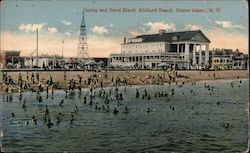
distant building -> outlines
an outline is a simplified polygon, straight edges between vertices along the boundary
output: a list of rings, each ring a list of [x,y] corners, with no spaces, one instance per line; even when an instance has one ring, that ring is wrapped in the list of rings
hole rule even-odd
[[[247,67],[244,57],[244,54],[242,53],[237,50],[233,51],[232,49],[218,49],[210,51],[211,59],[211,68],[217,70],[222,70],[239,69],[246,69]]]
[[[47,69],[59,69],[63,68],[64,62],[63,58],[60,56],[52,56],[46,55],[42,55],[38,57],[38,66],[36,63],[36,57],[25,57],[25,61],[24,64],[25,68],[32,69],[32,68]]]
[[[110,54],[110,63],[109,63],[111,67],[125,67],[145,69],[150,69],[157,68],[158,64],[164,63],[171,68],[176,69],[201,69],[209,66],[209,45],[210,41],[200,30],[194,31],[190,31],[176,32],[166,33],[165,30],[159,30],[159,33],[155,34],[147,35],[140,35],[133,38],[124,38],[124,42],[121,45],[121,53],[115,54]]]
[[[0,54],[0,67],[1,69],[6,68],[19,68],[23,66],[24,62],[24,58],[22,57],[20,57],[20,55],[21,51],[1,51]]]

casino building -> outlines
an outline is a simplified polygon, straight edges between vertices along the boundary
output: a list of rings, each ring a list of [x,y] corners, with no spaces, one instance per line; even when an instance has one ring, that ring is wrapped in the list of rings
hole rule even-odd
[[[124,38],[124,42],[121,45],[121,52],[117,54],[110,54],[110,61],[109,65],[112,67],[123,67],[135,69],[151,69],[158,68],[159,64],[164,65],[172,69],[200,69],[205,68],[209,66],[209,46],[210,40],[199,30],[193,31],[171,32],[166,33],[165,30],[161,30],[156,34],[144,35],[140,35],[133,38]]]

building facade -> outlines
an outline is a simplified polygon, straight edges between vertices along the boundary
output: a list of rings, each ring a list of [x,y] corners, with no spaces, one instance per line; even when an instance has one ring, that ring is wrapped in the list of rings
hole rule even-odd
[[[20,56],[21,51],[1,51],[0,54],[0,69],[11,68],[19,68],[23,66],[24,62],[24,58]]]
[[[212,50],[211,53],[212,58],[211,59],[211,69],[220,70],[229,70],[233,69],[234,70],[247,69],[247,62],[245,62],[245,57],[243,53],[239,52],[239,50],[232,51],[234,50],[231,49],[215,49],[217,50]]]
[[[111,54],[110,57],[110,63],[109,63],[111,67],[124,67],[144,69],[152,69],[157,68],[159,64],[163,63],[168,64],[170,68],[177,69],[201,69],[209,66],[209,45],[210,41],[200,30],[194,31],[190,31],[176,32],[166,33],[165,30],[159,30],[159,33],[150,35],[140,35],[134,38],[124,38],[124,42],[121,45],[121,53],[117,54]]]
[[[42,55],[38,57],[38,61],[36,57],[25,57],[25,61],[24,64],[25,68],[32,69],[32,68],[45,69],[59,69],[63,68],[64,64],[64,59],[62,57],[58,56],[56,56]]]

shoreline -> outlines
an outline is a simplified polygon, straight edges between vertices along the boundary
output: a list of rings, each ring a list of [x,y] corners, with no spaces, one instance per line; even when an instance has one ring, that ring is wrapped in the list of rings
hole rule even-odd
[[[70,83],[73,79],[74,85],[74,89],[84,88],[88,88],[111,87],[122,86],[145,85],[143,86],[152,85],[175,84],[195,82],[203,81],[226,80],[234,80],[249,79],[249,74],[248,70],[238,70],[236,71],[173,71],[169,72],[163,71],[117,71],[97,72],[75,71],[60,72],[56,71],[52,72],[35,72],[8,72],[7,76],[12,78],[14,82],[12,88],[14,88],[14,92],[20,92],[19,82],[18,80],[21,75],[22,79],[22,82],[29,84],[30,88],[28,89],[22,89],[22,92],[31,91],[36,91],[39,85],[42,86],[43,90],[47,88],[51,89],[52,87],[47,87],[50,86],[48,82],[51,77],[53,79],[53,88],[57,90],[66,90],[70,87]],[[34,83],[32,80],[31,82],[32,74],[33,73]],[[39,79],[35,78],[38,73],[39,75]],[[1,91],[3,92],[3,87],[1,87]],[[66,82],[64,78],[66,74]],[[81,84],[79,79],[81,76]],[[5,83],[1,82],[1,86]],[[3,78],[1,75],[1,81]]]

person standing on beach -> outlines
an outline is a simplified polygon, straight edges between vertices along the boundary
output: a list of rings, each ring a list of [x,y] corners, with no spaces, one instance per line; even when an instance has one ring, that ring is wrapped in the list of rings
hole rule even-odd
[[[53,84],[53,80],[51,74],[50,77],[50,84],[48,85],[52,85]]]
[[[29,81],[29,73],[27,71],[26,76],[27,81]]]
[[[39,73],[36,73],[37,82],[38,80],[39,82],[40,76],[39,78]]]
[[[66,69],[64,72],[64,81],[66,81]]]
[[[78,73],[79,82],[79,86],[81,86],[82,82],[82,78]]]

